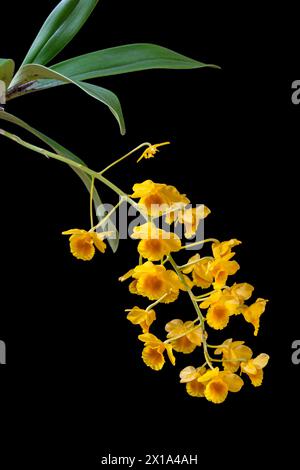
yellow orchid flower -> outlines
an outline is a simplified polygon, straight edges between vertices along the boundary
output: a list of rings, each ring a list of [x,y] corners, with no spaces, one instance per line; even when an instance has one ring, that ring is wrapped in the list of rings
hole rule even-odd
[[[177,275],[173,270],[168,270],[162,265],[153,264],[150,260],[143,264],[135,267],[134,269],[130,271],[130,276],[136,280],[131,283],[131,292],[147,297],[151,300],[156,300],[161,299],[160,301],[164,303],[169,303],[175,301],[179,294],[179,289],[184,290],[184,287]],[[123,275],[120,280],[125,280]],[[128,272],[125,276],[127,278]]]
[[[253,286],[247,283],[234,283],[231,287],[227,289],[227,293],[235,297],[242,303],[250,298],[253,292],[254,288]]]
[[[254,326],[254,335],[257,336],[259,330],[260,322],[260,318],[264,311],[265,311],[266,303],[269,301],[261,298],[258,298],[255,303],[249,306],[244,306],[242,309],[242,313],[246,321],[250,323]]]
[[[241,241],[240,241],[236,239],[232,239],[227,241],[221,242],[214,242],[212,245],[212,249],[214,258],[217,259],[228,257],[228,255],[234,256],[234,253],[231,252],[232,248],[236,246],[241,244]]]
[[[196,234],[200,221],[207,217],[211,211],[207,207],[203,205],[199,205],[198,207],[194,208],[183,209],[175,210],[166,215],[166,222],[170,224],[173,222],[178,223],[184,225],[184,233],[186,238],[192,238]]]
[[[81,229],[71,229],[66,231],[62,232],[63,235],[71,235],[69,240],[70,244],[70,250],[74,257],[81,260],[88,261],[92,259],[95,253],[95,246],[100,252],[104,253],[106,248],[106,244],[102,241],[108,233],[97,233],[93,231],[88,231]]]
[[[155,335],[148,333],[137,336],[139,339],[145,343],[145,345],[142,354],[142,358],[145,364],[154,370],[161,370],[165,362],[164,353],[166,351],[170,361],[172,365],[175,365],[175,357],[174,357],[171,344],[165,343],[158,339]]]
[[[201,383],[205,385],[204,395],[208,401],[218,404],[224,402],[227,397],[228,392],[238,392],[242,387],[244,383],[242,379],[237,375],[228,371],[220,371],[218,367],[217,367],[212,370],[208,370],[205,374],[201,375],[197,380]]]
[[[241,371],[249,376],[250,379],[252,384],[256,387],[261,385],[263,380],[263,369],[268,363],[269,359],[269,355],[262,353],[257,356],[257,357],[241,363]]]
[[[232,256],[234,256],[234,253],[230,253],[223,257],[217,258],[213,261],[209,261],[208,265],[208,269],[214,278],[213,287],[216,289],[222,289],[226,284],[229,275],[233,275],[237,272],[240,267],[238,263],[234,260],[231,260]]]
[[[192,366],[185,367],[180,373],[180,383],[186,383],[186,390],[189,395],[193,397],[204,397],[205,385],[197,380],[197,379],[206,373],[206,369],[204,366],[196,368]]]
[[[123,281],[127,280],[132,277],[133,273],[134,273],[134,269],[130,269],[128,272],[118,278],[118,280],[121,282],[125,282]],[[137,293],[136,287],[137,281],[135,278],[129,285],[129,289],[130,293],[134,294],[138,294]]]
[[[244,345],[244,341],[232,341],[232,339],[227,339],[215,350],[215,354],[222,354],[222,358],[223,362],[222,363],[224,370],[228,370],[232,372],[236,372],[239,368],[241,363],[249,360],[252,356],[252,350],[248,347]]]
[[[229,321],[230,316],[237,313],[240,307],[240,302],[234,297],[226,293],[226,291],[218,291],[213,293],[206,299],[200,303],[200,308],[208,308],[206,319],[209,326],[215,329],[222,329],[226,327]]]
[[[233,275],[237,272],[240,267],[236,261],[232,261],[231,258],[236,254],[231,251],[233,247],[238,245],[242,242],[236,239],[232,239],[227,241],[221,242],[213,242],[212,247],[213,255],[215,259],[208,264],[208,269],[214,277],[213,285],[215,289],[219,289],[223,288],[226,284],[229,275]]]
[[[139,205],[144,206],[149,215],[154,216],[158,216],[162,214],[170,208],[173,204],[178,203],[182,203],[187,204],[191,201],[184,195],[180,194],[178,190],[173,186],[167,185],[165,184],[155,183],[151,180],[147,180],[142,183],[138,183],[133,186],[133,194],[130,196],[133,198],[139,198]]]
[[[158,151],[159,153],[158,147],[159,147],[170,144],[170,142],[165,142],[161,143],[152,145],[149,145],[144,151],[137,161],[138,162],[142,160],[144,158],[146,159],[153,158]]]
[[[201,346],[202,340],[202,330],[200,326],[195,329],[195,324],[191,321],[184,322],[180,319],[176,319],[171,321],[166,324],[165,329],[168,333],[167,338],[170,339],[182,335],[184,335],[179,338],[175,339],[172,343],[173,349],[178,352],[181,352],[187,354],[193,352],[197,346]]]
[[[206,259],[201,259],[198,253],[196,255],[192,256],[189,260],[187,264],[196,262],[195,263],[183,269],[182,272],[186,274],[192,273],[193,281],[196,286],[205,289],[211,286],[213,280],[213,276],[211,272],[210,272],[208,268],[210,264],[210,260]],[[200,261],[196,263],[197,260]]]
[[[140,308],[136,306],[134,306],[129,312],[127,316],[127,318],[131,323],[135,325],[139,325],[142,329],[143,333],[148,333],[151,325],[156,319],[156,314],[154,310],[152,309],[148,311]]]
[[[138,251],[141,256],[151,261],[158,261],[172,252],[180,251],[181,246],[181,242],[178,236],[174,233],[170,233],[163,230],[159,229],[152,223],[148,222],[138,227],[134,227],[132,237],[136,239],[141,239],[138,245]]]

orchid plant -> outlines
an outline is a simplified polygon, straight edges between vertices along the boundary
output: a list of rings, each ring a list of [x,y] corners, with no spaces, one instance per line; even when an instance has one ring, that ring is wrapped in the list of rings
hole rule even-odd
[[[167,146],[169,142],[154,144],[144,142],[100,171],[92,170],[76,155],[20,118],[5,111],[5,106],[8,101],[31,93],[66,84],[72,85],[107,106],[117,121],[122,135],[126,131],[121,105],[118,98],[112,91],[90,82],[92,79],[150,69],[193,69],[216,66],[200,62],[155,44],[130,44],[92,52],[53,64],[53,59],[59,54],[78,32],[96,7],[98,0],[62,0],[50,14],[40,30],[17,72],[13,59],[0,59],[0,119],[24,129],[40,139],[48,148],[39,147],[2,128],[1,135],[37,153],[68,165],[80,177],[90,194],[90,227],[69,229],[62,233],[69,236],[71,253],[79,260],[88,261],[94,258],[96,251],[106,252],[106,239],[113,251],[117,251],[119,241],[117,229],[112,221],[112,216],[123,203],[130,203],[141,215],[144,221],[133,228],[132,238],[139,240],[137,262],[120,280],[132,279],[129,288],[131,293],[150,300],[148,305],[139,304],[126,309],[128,321],[140,328],[139,340],[143,343],[142,358],[146,365],[157,372],[165,365],[165,352],[171,363],[175,364],[175,353],[189,354],[198,349],[202,352],[203,360],[195,366],[189,365],[180,372],[180,381],[185,384],[189,396],[203,397],[214,403],[222,403],[230,392],[238,392],[245,382],[237,372],[248,375],[254,387],[262,384],[263,369],[267,364],[269,356],[263,353],[254,358],[252,350],[241,341],[228,338],[215,345],[211,345],[208,340],[208,329],[223,330],[228,324],[232,316],[238,315],[254,326],[254,335],[258,334],[260,319],[267,301],[261,297],[248,306],[245,302],[251,297],[254,287],[247,283],[228,285],[230,277],[236,273],[240,266],[233,258],[235,254],[233,249],[241,243],[235,239],[222,242],[214,238],[203,239],[194,243],[184,243],[175,230],[178,225],[184,225],[184,238],[189,239],[194,236],[201,221],[209,215],[210,211],[206,206],[190,207],[190,200],[173,186],[148,180],[133,185],[132,194],[118,187],[104,175],[113,166],[134,155],[138,155],[138,161],[154,158],[162,146]],[[163,309],[163,305],[176,302],[181,292],[186,293],[196,317],[186,321],[176,318],[165,325],[166,338],[160,339],[153,332],[155,320],[163,315],[156,310]],[[104,212],[97,186],[98,182],[104,184],[119,196],[119,202],[108,213]],[[204,257],[198,253],[180,265],[175,259],[174,254],[190,249],[210,245],[211,250]],[[160,229],[158,225],[163,218],[171,230]]]

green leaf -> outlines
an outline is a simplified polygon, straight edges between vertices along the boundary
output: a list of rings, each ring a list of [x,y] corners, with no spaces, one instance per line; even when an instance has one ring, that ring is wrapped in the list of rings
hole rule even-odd
[[[8,86],[13,76],[15,65],[13,60],[11,59],[0,59],[0,80],[4,82],[8,88]]]
[[[2,108],[2,104],[3,106],[6,102],[6,86],[4,82],[5,81],[0,80],[0,110],[4,109]]]
[[[126,132],[125,123],[122,110],[121,104],[117,96],[111,91],[93,84],[79,81],[73,82],[78,85],[81,89],[91,96],[108,106],[111,112],[118,122],[121,134],[124,135]]]
[[[15,116],[4,111],[0,111],[0,119],[15,124],[20,127],[26,130],[37,137],[42,141],[51,147],[55,152],[68,158],[71,160],[86,166],[84,162],[78,157],[73,153],[53,140],[29,125],[19,118]],[[114,231],[113,238],[108,238],[108,241],[114,253],[117,251],[119,241],[118,234],[117,230],[110,220],[109,230]],[[71,167],[75,172],[81,179],[89,192],[91,188],[91,177],[84,172],[79,169],[75,169],[74,167]],[[94,205],[96,212],[98,209],[98,216],[99,214],[99,209],[98,208],[103,206],[102,202],[98,193],[96,189],[94,189],[93,196]],[[98,218],[101,220],[101,217]]]
[[[152,44],[130,44],[97,51],[69,59],[54,65],[50,68],[57,72],[77,80],[88,80],[94,78],[113,75],[152,69],[191,69],[207,67],[219,68],[217,66],[203,63],[187,57],[164,47]]]
[[[107,105],[117,120],[120,128],[121,134],[125,135],[125,126],[124,119],[120,102],[117,96],[109,90],[95,85],[75,80],[59,73],[42,65],[34,64],[29,64],[20,68],[13,81],[10,87],[15,88],[26,83],[36,80],[45,79],[52,79],[57,80],[60,82],[74,84],[89,95]]]
[[[99,0],[62,0],[51,13],[46,20],[29,50],[24,60],[22,65],[32,63],[47,64],[53,58],[69,43],[82,27],[94,9]]]

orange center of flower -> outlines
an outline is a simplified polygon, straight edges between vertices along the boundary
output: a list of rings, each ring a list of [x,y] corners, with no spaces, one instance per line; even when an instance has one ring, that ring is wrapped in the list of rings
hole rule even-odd
[[[163,202],[163,200],[159,194],[150,194],[145,200],[145,204],[148,209],[151,209],[151,206],[154,205],[158,206],[162,204]]]
[[[85,253],[90,251],[90,249],[93,243],[91,237],[87,237],[85,234],[84,236],[80,236],[75,238],[74,240],[74,244],[79,252]]]
[[[223,306],[215,306],[213,311],[214,315],[214,317],[221,320],[222,319],[227,315],[227,311],[225,307]]]
[[[163,284],[162,280],[155,276],[150,276],[152,275],[146,277],[144,285],[146,287],[144,288],[150,291],[155,292],[160,291],[163,285]]]
[[[224,270],[219,270],[215,275],[217,283],[218,282],[225,282],[227,277],[227,272]]]
[[[159,253],[161,249],[161,240],[157,239],[148,239],[150,240],[146,240],[146,248],[155,253]]]
[[[221,381],[213,381],[215,382],[211,382],[210,387],[211,391],[212,391],[218,395],[222,395],[226,390],[227,388],[225,383]]]

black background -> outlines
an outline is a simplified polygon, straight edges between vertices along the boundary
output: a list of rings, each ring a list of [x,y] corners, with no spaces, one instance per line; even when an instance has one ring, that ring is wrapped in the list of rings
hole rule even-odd
[[[148,178],[174,185],[195,203],[205,203],[212,211],[205,225],[206,235],[223,239],[238,238],[244,242],[237,250],[241,269],[235,279],[254,283],[256,296],[270,299],[257,340],[252,335],[252,327],[235,318],[226,332],[211,337],[244,339],[257,352],[268,352],[271,356],[263,387],[256,389],[247,384],[239,394],[231,394],[224,404],[218,406],[188,396],[178,381],[178,371],[192,362],[190,356],[179,357],[177,368],[167,364],[159,374],[152,371],[140,361],[141,344],[136,338],[138,330],[126,321],[124,310],[137,302],[116,279],[136,263],[135,241],[122,241],[118,254],[97,255],[91,263],[78,262],[69,253],[67,239],[59,234],[70,227],[89,227],[88,194],[75,174],[62,164],[45,159],[1,138],[2,280],[2,305],[0,337],[7,343],[7,365],[1,367],[2,408],[9,418],[4,434],[13,445],[9,455],[11,465],[17,457],[30,464],[62,463],[71,469],[74,462],[83,462],[86,468],[95,468],[100,455],[140,455],[146,453],[197,452],[202,461],[215,465],[225,462],[235,468],[245,461],[254,464],[275,454],[293,463],[299,420],[299,367],[291,363],[291,343],[299,337],[298,278],[298,174],[297,169],[299,108],[291,103],[291,82],[299,78],[299,63],[296,44],[297,24],[292,5],[284,11],[237,2],[225,7],[215,2],[192,2],[175,6],[171,0],[146,2],[102,1],[81,32],[54,62],[97,49],[133,42],[150,42],[162,45],[204,62],[219,64],[223,70],[152,71],[100,79],[95,82],[116,91],[123,106],[127,128],[127,136],[121,137],[113,117],[105,107],[70,86],[33,94],[8,103],[7,109],[73,151],[95,169],[99,169],[143,141],[158,142],[170,139],[173,145],[161,151],[158,158],[136,165],[134,158],[111,171],[111,179],[129,193],[132,184]],[[12,57],[20,64],[39,27],[57,1],[37,2],[29,1],[12,11],[9,5],[1,5],[1,57]],[[178,317],[191,318],[183,294],[181,302],[162,308],[165,321]],[[104,202],[115,202],[117,198],[105,189],[101,193]],[[13,130],[31,142],[37,142],[23,131]]]

